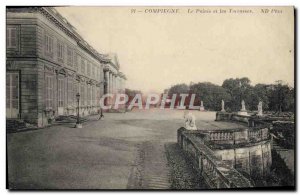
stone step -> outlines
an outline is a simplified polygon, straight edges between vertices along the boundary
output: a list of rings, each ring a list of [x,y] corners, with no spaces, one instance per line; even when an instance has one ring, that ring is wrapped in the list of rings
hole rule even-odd
[[[14,131],[21,129],[23,129],[27,127],[25,122],[23,120],[17,119],[15,120],[6,120],[6,129],[9,131],[13,130]]]
[[[170,189],[171,185],[169,180],[170,176],[170,172],[169,168],[167,164],[167,160],[164,151],[165,151],[163,143],[157,142],[152,143],[147,141],[144,145],[144,146],[146,150],[144,150],[144,164],[144,184],[143,188],[146,189]]]

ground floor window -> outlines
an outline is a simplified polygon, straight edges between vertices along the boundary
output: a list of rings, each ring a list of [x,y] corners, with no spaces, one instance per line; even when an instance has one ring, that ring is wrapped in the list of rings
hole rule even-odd
[[[54,75],[47,74],[45,77],[45,101],[46,109],[53,109],[54,105],[53,104],[54,100],[53,102],[54,96]]]
[[[11,73],[6,73],[6,118],[18,118],[19,114],[19,73],[15,72],[13,74],[13,72]]]
[[[72,78],[68,78],[68,106],[74,106],[74,97],[76,94],[75,92],[74,94],[73,84],[73,80]]]
[[[86,106],[88,102],[87,99],[88,93],[87,84],[84,84],[84,105]]]
[[[63,78],[59,78],[58,81],[58,107],[63,107],[64,105],[64,91],[65,93],[64,88],[65,90],[64,84],[64,80]]]
[[[91,87],[89,84],[87,87],[87,105],[91,105]]]
[[[93,106],[95,106],[95,85],[92,85],[91,90],[91,101]]]
[[[80,105],[83,106],[85,105],[85,101],[84,103],[85,99],[84,97],[85,95],[85,88],[84,83],[81,84],[80,93]]]
[[[75,106],[77,106],[77,101],[76,97],[77,93],[80,93],[79,87],[79,83],[78,82],[74,82],[73,85],[73,101]]]

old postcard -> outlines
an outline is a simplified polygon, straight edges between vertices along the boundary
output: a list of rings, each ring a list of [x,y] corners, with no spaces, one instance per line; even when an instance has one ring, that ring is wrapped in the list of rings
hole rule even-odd
[[[294,7],[175,7],[141,7],[102,7],[98,6],[24,7],[6,7],[6,108],[7,188],[11,190],[48,190],[52,189],[65,190],[189,190],[232,189],[249,190],[253,189],[286,190],[295,190],[295,119],[294,58],[295,46]]]

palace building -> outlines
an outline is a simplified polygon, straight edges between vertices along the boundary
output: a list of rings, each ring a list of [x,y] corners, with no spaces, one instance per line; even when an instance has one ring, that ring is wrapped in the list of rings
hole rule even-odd
[[[100,54],[94,49],[77,33],[75,28],[62,16],[53,8],[47,7],[7,7],[6,12],[6,112],[6,118],[9,120],[20,120],[41,127],[47,126],[53,118],[62,115],[76,115],[77,111],[77,103],[76,94],[80,93],[80,102],[79,111],[81,116],[84,116],[97,113],[100,108],[99,98],[106,93],[124,93],[126,76],[119,71],[120,67],[116,54]]]

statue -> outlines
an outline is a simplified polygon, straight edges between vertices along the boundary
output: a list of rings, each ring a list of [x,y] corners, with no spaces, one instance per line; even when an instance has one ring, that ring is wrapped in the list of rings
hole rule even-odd
[[[226,112],[225,108],[225,104],[223,98],[222,100],[222,107],[221,111],[224,112]]]
[[[197,128],[195,122],[195,117],[191,112],[187,111],[185,111],[184,116],[184,127],[188,130],[197,130]]]
[[[241,105],[242,103],[242,108],[241,109],[238,113],[238,115],[247,116],[249,116],[249,114],[248,114],[246,109],[245,106],[245,102],[243,99],[242,101]]]
[[[205,109],[204,108],[203,101],[201,101],[200,110],[200,111],[204,111]]]
[[[259,101],[258,108],[258,114],[256,115],[261,116],[263,115],[263,112],[262,101]]]
[[[246,111],[245,104],[244,100],[243,99],[241,105],[242,103],[242,107],[241,111]]]

